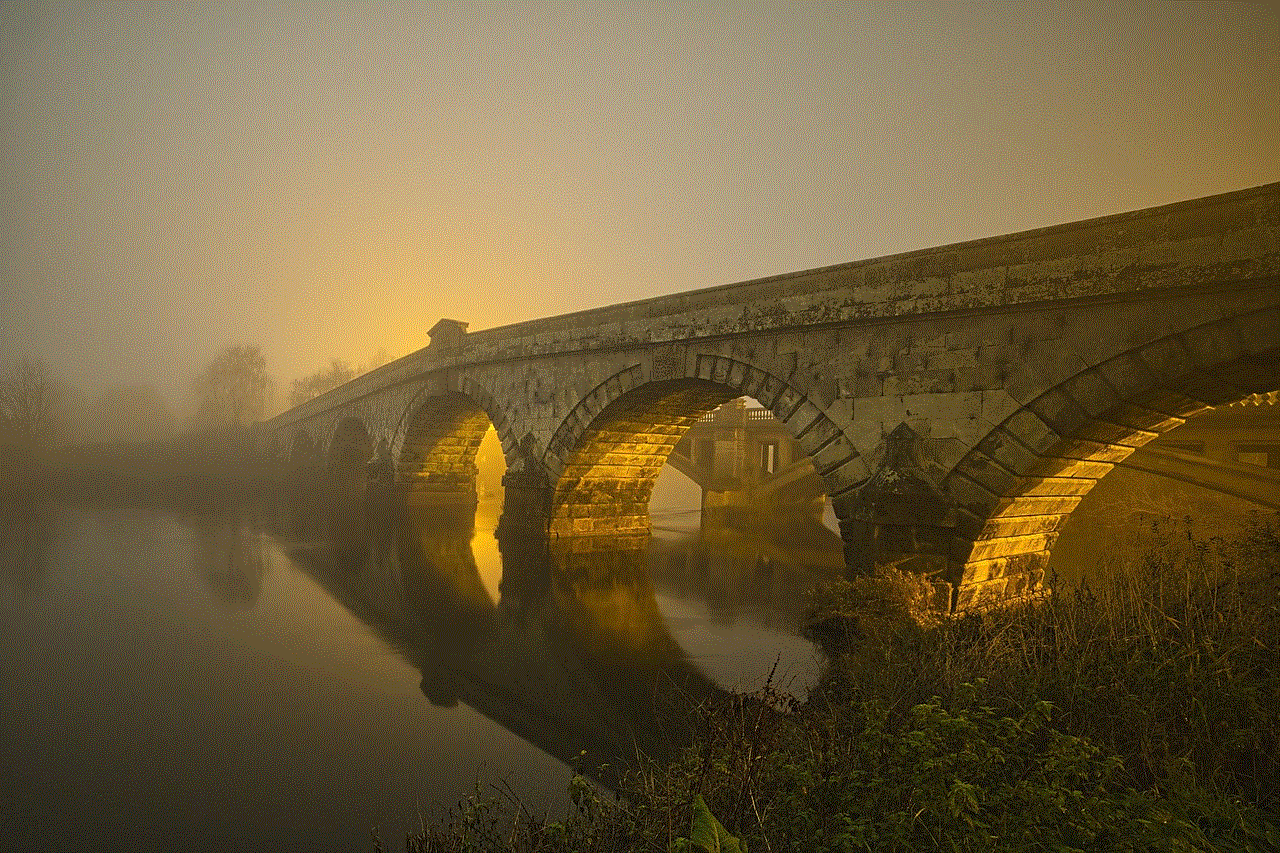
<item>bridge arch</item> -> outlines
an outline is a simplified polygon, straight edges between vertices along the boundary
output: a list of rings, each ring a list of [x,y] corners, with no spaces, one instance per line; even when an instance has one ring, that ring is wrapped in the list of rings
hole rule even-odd
[[[1209,408],[1280,389],[1280,309],[1275,306],[1207,323],[1124,352],[1072,376],[1015,410],[959,461],[943,481],[942,490],[957,504],[957,522],[950,560],[956,607],[965,608],[1029,593],[1041,582],[1059,529],[1094,484],[1139,447]]]
[[[644,537],[649,532],[648,503],[657,476],[679,439],[700,417],[725,402],[741,396],[755,397],[782,422],[809,456],[832,498],[851,492],[867,478],[866,465],[845,434],[806,393],[771,372],[742,360],[720,355],[698,355],[689,361],[683,376],[647,378],[644,364],[636,364],[619,371],[582,397],[561,424],[550,441],[543,462],[551,487],[550,530],[560,536],[607,532],[613,535]]]
[[[404,414],[398,456],[395,461],[395,478],[410,498],[419,500],[450,499],[475,502],[476,498],[477,452],[491,423],[497,431],[509,467],[516,448],[506,420],[501,414],[492,397],[473,381],[464,379],[460,384],[462,391],[452,391],[430,388],[415,397]]]

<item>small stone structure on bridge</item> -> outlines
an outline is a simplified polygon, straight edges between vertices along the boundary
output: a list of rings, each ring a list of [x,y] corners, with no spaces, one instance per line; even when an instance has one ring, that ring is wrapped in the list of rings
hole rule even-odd
[[[506,461],[504,529],[569,540],[590,549],[593,533],[648,535],[647,501],[659,470],[692,424],[724,402],[746,395],[765,405],[807,453],[837,514],[851,568],[893,561],[933,575],[958,609],[1025,594],[1039,585],[1058,529],[1090,487],[1136,448],[1214,406],[1280,389],[1280,183],[1141,211],[691,292],[474,332],[448,319],[432,327],[430,345],[264,423],[262,448],[300,467],[326,467],[338,478],[365,454],[417,498],[474,499],[475,451],[490,423],[497,431]]]

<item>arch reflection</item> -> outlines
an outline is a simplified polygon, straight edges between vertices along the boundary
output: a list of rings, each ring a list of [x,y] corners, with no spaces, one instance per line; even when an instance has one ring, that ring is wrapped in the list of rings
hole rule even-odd
[[[474,512],[375,500],[330,505],[318,514],[311,510],[276,514],[293,522],[277,532],[285,552],[294,563],[422,673],[421,692],[436,706],[468,705],[566,764],[585,753],[584,768],[605,784],[639,752],[661,759],[687,742],[691,706],[720,691],[689,660],[669,632],[659,612],[642,550],[604,548],[598,535],[590,552],[548,545],[545,539],[501,539],[502,576],[496,602],[484,583],[471,544],[476,533]],[[298,524],[301,518],[321,525]]]

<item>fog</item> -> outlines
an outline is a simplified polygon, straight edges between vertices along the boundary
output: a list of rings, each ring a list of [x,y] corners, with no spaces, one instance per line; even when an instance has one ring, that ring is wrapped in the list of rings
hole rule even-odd
[[[0,5],[3,179],[0,195],[0,365],[42,359],[86,420],[103,405],[158,429],[194,415],[193,382],[227,346],[259,346],[273,387],[266,412],[287,406],[294,382],[326,371],[336,358],[355,368],[419,349],[437,318],[456,317],[476,330],[535,317],[1130,210],[1266,183],[1280,177],[1280,13],[1273,4],[972,5],[636,6],[631,4],[483,6],[101,6]]]

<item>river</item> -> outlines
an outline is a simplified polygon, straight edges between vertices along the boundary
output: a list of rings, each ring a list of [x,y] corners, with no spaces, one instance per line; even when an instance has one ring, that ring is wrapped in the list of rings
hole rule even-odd
[[[697,510],[653,507],[654,536],[644,552],[560,543],[551,551],[500,545],[493,535],[500,503],[485,499],[472,520],[423,510],[389,520],[366,506],[236,506],[214,512],[94,504],[8,506],[0,518],[4,796],[0,848],[17,850],[150,849],[372,849],[371,830],[395,850],[407,832],[481,785],[505,787],[538,809],[563,810],[571,761],[622,766],[637,748],[659,754],[678,747],[691,704],[726,690],[759,688],[766,679],[802,695],[819,673],[821,655],[799,635],[806,589],[841,570],[840,539],[817,521],[780,521],[746,530],[701,523]],[[612,778],[608,769],[591,771],[605,785]]]

